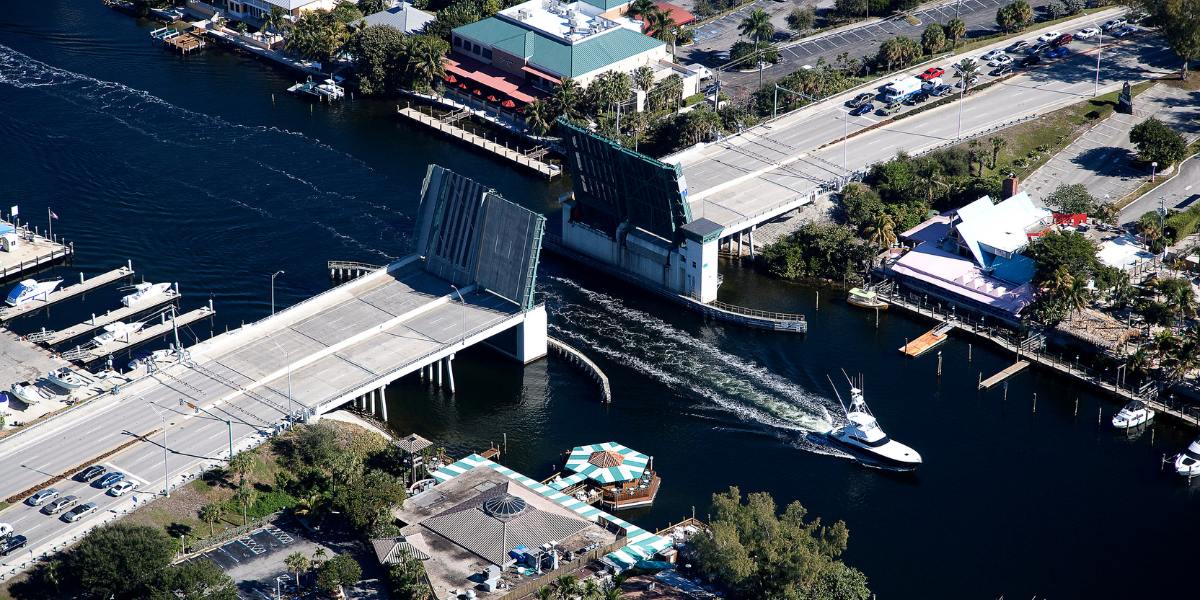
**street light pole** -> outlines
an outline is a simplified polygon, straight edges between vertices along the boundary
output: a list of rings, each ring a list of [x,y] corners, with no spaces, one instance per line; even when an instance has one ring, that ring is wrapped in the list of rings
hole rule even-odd
[[[275,315],[275,280],[278,275],[285,274],[285,270],[279,270],[272,274],[270,279],[271,283],[271,315]]]
[[[187,406],[195,411],[201,411],[218,420],[226,423],[228,430],[229,453],[228,458],[231,461],[234,455],[233,448],[232,421],[227,419],[222,418],[194,403],[181,399],[179,404]]]
[[[1094,97],[1099,95],[1099,85],[1100,69],[1102,49],[1103,30],[1101,27],[1098,38],[1097,49]]]
[[[288,371],[287,376],[287,383],[288,389],[287,393],[289,402],[289,413],[288,415],[289,419],[294,418],[296,413],[294,406],[292,388],[292,363],[290,360],[290,352],[286,349],[276,340],[272,340],[280,351],[284,353],[287,364]]]
[[[164,485],[163,494],[165,498],[169,498],[169,478],[168,455],[167,420],[166,415],[154,402],[148,402],[149,406],[159,415],[162,420],[163,441],[162,445],[163,449]]]

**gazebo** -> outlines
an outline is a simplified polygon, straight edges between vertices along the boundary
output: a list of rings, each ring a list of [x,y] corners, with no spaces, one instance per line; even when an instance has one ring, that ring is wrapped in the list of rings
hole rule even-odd
[[[617,509],[648,505],[652,503],[661,480],[653,471],[650,457],[616,442],[605,442],[573,448],[565,464],[565,471],[572,472],[567,477],[555,477],[549,486],[558,490],[570,490],[585,482],[598,489],[590,496],[584,491],[584,497],[595,497],[607,506]]]

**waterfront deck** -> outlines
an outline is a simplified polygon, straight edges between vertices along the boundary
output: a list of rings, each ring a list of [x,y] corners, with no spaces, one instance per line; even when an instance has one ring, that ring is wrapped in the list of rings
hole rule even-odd
[[[546,176],[551,179],[561,175],[562,167],[541,160],[535,153],[526,154],[505,145],[498,144],[438,118],[409,107],[398,108],[399,115],[443,133]]]
[[[206,47],[207,43],[203,37],[189,32],[163,40],[165,46],[183,55],[187,55],[194,51],[202,50]]]
[[[916,339],[906,343],[899,350],[910,358],[916,358],[935,348],[945,342],[948,338],[948,334],[954,327],[953,322],[945,322],[922,335]]]
[[[1027,368],[1031,364],[1025,360],[1020,360],[985,380],[980,381],[978,385],[978,389],[989,389]]]
[[[51,264],[73,255],[73,246],[41,235],[22,227],[16,232],[20,241],[8,250],[0,252],[0,280],[6,280],[43,266]],[[12,224],[1,220],[0,225],[12,226]]]
[[[146,327],[124,339],[117,339],[102,345],[80,346],[62,353],[63,358],[85,364],[98,360],[157,338],[171,332],[174,327],[184,327],[194,322],[213,316],[215,312],[210,300],[209,305],[178,315],[172,319],[169,314],[163,312],[160,322]]]
[[[130,262],[127,265],[88,279],[81,273],[80,282],[57,290],[47,295],[42,299],[34,299],[18,306],[0,309],[0,321],[7,321],[33,312],[58,302],[93,290],[117,281],[134,273]]]
[[[138,313],[153,309],[181,298],[181,295],[174,288],[167,292],[144,302],[138,303],[131,306],[109,311],[99,316],[93,315],[91,319],[57,331],[40,331],[25,336],[31,341],[49,346],[57,345],[88,333],[112,323],[124,320]]]

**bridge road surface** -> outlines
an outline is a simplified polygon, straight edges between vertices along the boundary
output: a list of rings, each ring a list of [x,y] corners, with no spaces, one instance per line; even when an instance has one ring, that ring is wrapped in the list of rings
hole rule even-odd
[[[858,91],[841,95],[811,109],[805,109],[703,147],[686,150],[663,160],[681,164],[687,181],[692,214],[695,218],[705,217],[724,226],[726,235],[745,229],[764,220],[762,215],[797,201],[811,191],[844,176],[890,158],[900,151],[916,153],[952,143],[957,135],[958,101],[854,135],[881,120],[875,114],[851,118],[842,103]],[[1015,76],[966,97],[962,112],[962,135],[967,136],[1027,116],[1043,114],[1092,97],[1095,86],[1095,45],[1087,42],[1070,44],[1071,56],[1022,71]],[[1160,38],[1152,32],[1142,32],[1104,49],[1100,80],[1101,90],[1175,70],[1179,61]],[[1109,13],[1071,23],[1070,28],[1085,27],[1112,17]],[[842,137],[844,130],[852,135],[844,149],[841,142],[824,147]],[[970,55],[976,57],[987,50],[981,47]]]
[[[228,453],[228,428],[224,421],[179,405],[183,398],[231,421],[235,447],[243,449],[260,443],[288,413],[288,359],[292,365],[292,387],[297,405],[321,411],[333,408],[322,404],[379,378],[381,374],[438,350],[458,346],[467,330],[473,340],[519,315],[516,306],[489,293],[464,289],[465,306],[445,281],[419,270],[396,277],[376,274],[352,282],[241,329],[203,342],[192,349],[193,366],[178,363],[126,387],[118,396],[99,398],[21,435],[0,441],[0,492],[5,498],[66,472],[148,432],[157,432],[98,464],[124,472],[137,483],[141,503],[163,487],[162,419],[149,404],[154,402],[168,417],[168,466],[173,487],[206,467],[222,463]],[[98,513],[71,525],[22,503],[0,511],[0,521],[12,524],[16,533],[28,536],[31,550],[39,554],[68,541],[96,524],[132,507],[133,497],[114,498],[87,484],[65,479],[53,485],[64,495],[78,495],[81,503],[95,500],[100,506]],[[21,549],[0,562],[10,568],[28,561],[31,554]],[[253,388],[248,396],[237,387]]]

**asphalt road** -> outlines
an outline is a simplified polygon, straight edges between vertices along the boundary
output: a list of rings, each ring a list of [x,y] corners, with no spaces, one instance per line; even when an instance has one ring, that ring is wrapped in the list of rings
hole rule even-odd
[[[926,27],[932,23],[946,23],[957,15],[967,24],[967,39],[999,32],[995,20],[996,10],[1010,0],[963,0],[955,3],[920,9],[911,14],[916,19],[913,24],[900,15],[850,28],[834,34],[812,36],[789,42],[786,29],[777,31],[775,42],[782,48],[780,62],[763,69],[762,78],[764,83],[774,81],[807,65],[815,65],[820,58],[832,64],[843,52],[853,59],[874,56],[882,42],[895,36],[906,36],[918,41]],[[698,62],[714,69],[728,62],[728,50],[738,39],[737,24],[757,5],[771,6],[779,3],[760,0],[754,4],[697,29],[696,44],[680,50],[680,56],[687,62]],[[758,72],[728,71],[720,75],[722,90],[734,97],[744,97],[758,88]],[[1044,0],[1035,0],[1030,4],[1037,10],[1050,3]]]
[[[1123,224],[1138,220],[1144,213],[1158,209],[1161,205],[1168,209],[1185,209],[1200,203],[1200,156],[1185,161],[1179,167],[1179,173],[1165,183],[1140,197],[1125,207],[1121,212],[1120,219]]]

